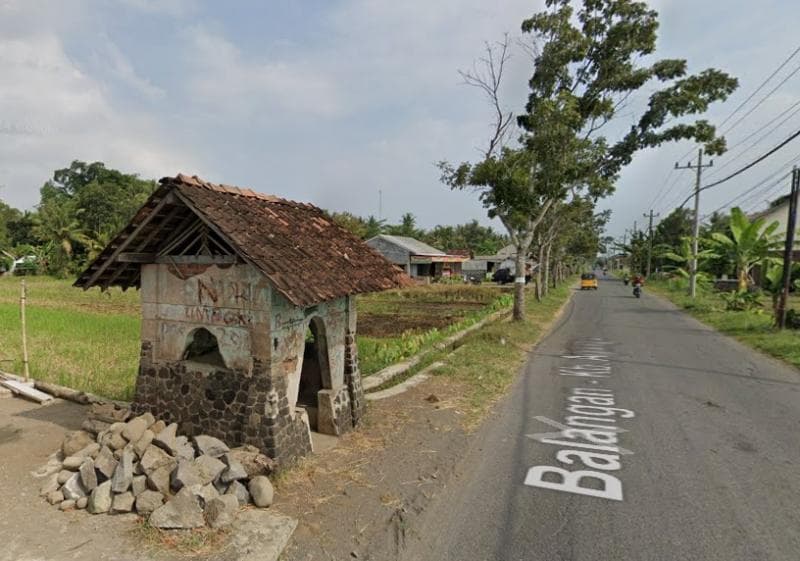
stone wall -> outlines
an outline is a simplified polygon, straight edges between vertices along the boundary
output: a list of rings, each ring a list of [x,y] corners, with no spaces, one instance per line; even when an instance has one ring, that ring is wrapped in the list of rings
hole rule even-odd
[[[178,422],[180,432],[189,435],[210,434],[234,445],[252,444],[282,464],[288,464],[311,451],[308,419],[297,406],[306,332],[312,319],[323,326],[329,370],[317,395],[317,425],[320,432],[337,435],[350,431],[362,416],[364,405],[355,339],[356,318],[354,297],[346,297],[303,309],[294,306],[269,286],[263,276],[249,266],[175,266],[159,264],[142,266],[142,349],[133,409],[137,414],[147,411],[168,422]],[[210,364],[184,359],[187,343],[199,327],[205,328],[216,337],[224,364]]]

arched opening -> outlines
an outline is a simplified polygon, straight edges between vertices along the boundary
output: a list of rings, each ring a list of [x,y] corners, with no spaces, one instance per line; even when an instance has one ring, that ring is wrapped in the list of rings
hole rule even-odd
[[[308,414],[310,428],[314,431],[318,430],[318,392],[323,389],[331,388],[331,380],[328,359],[328,349],[324,322],[320,317],[314,317],[309,323],[306,333],[304,353],[299,385],[297,405],[304,408]]]
[[[183,356],[183,360],[222,368],[226,368],[225,362],[220,352],[217,337],[205,328],[197,328],[188,334],[186,347]]]

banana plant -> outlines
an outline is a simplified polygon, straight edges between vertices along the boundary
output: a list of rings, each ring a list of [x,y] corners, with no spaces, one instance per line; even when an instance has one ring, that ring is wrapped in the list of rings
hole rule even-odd
[[[692,259],[692,249],[691,238],[682,236],[679,247],[673,248],[666,247],[657,253],[661,257],[676,263],[676,265],[668,266],[670,271],[684,278],[689,278]],[[698,251],[698,269],[701,262],[713,256],[712,252],[706,249]],[[707,282],[711,280],[709,275],[698,270],[697,277],[698,282]]]
[[[765,226],[764,217],[750,221],[740,208],[736,207],[731,210],[730,226],[731,236],[722,233],[713,232],[709,241],[711,252],[710,256],[723,258],[735,265],[738,283],[738,292],[746,291],[750,277],[750,272],[755,265],[764,261],[777,261],[776,253],[780,246],[781,241],[779,237],[773,234],[779,225],[777,220]]]

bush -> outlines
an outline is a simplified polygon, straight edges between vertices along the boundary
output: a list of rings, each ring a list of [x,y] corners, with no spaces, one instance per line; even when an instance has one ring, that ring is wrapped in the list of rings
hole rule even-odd
[[[734,292],[726,292],[720,293],[720,296],[725,303],[727,311],[747,311],[763,307],[760,301],[760,296],[758,292],[740,291]]]
[[[800,314],[797,310],[793,309],[789,309],[786,314],[786,319],[785,323],[786,327],[793,329],[800,329]]]

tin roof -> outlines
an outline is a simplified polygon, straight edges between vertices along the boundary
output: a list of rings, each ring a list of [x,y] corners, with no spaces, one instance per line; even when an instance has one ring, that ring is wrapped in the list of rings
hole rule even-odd
[[[434,256],[443,256],[447,254],[440,250],[411,237],[399,236],[385,234],[381,234],[367,241],[370,241],[379,238],[399,246],[413,254],[417,255]]]
[[[140,265],[144,260],[136,262],[119,258],[123,251],[132,251],[139,255],[156,255],[171,243],[175,233],[196,216],[213,231],[217,237],[243,260],[260,270],[276,289],[292,303],[303,307],[351,294],[379,291],[404,286],[411,282],[405,274],[358,238],[329,220],[318,207],[244,189],[210,183],[199,178],[180,175],[160,180],[160,186],[130,222],[78,279],[74,285],[85,289],[95,286],[139,287]]]

